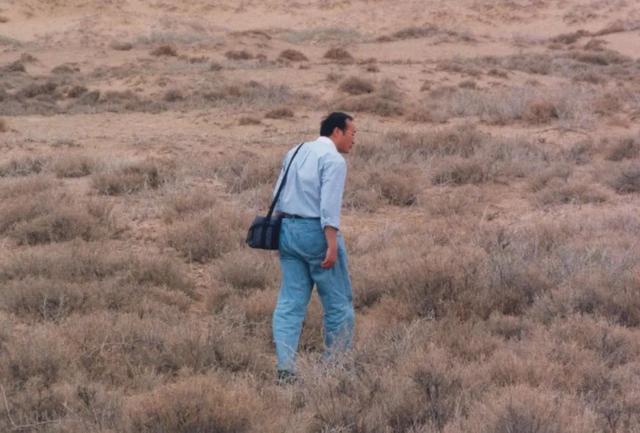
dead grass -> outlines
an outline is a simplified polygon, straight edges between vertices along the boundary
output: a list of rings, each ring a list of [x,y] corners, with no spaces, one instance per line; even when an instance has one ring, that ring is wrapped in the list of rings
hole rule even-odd
[[[43,169],[46,163],[45,159],[38,157],[31,157],[29,156],[18,159],[13,159],[6,163],[0,165],[0,178],[5,177],[27,176],[40,173]]]
[[[115,40],[110,43],[109,47],[114,50],[121,51],[128,51],[132,49],[134,45],[129,42]]]
[[[640,167],[639,165],[632,163],[621,166],[617,173],[611,175],[611,179],[609,181],[609,185],[617,192],[621,194],[627,194],[640,192]]]
[[[51,168],[58,178],[74,178],[87,176],[91,174],[96,164],[95,160],[84,153],[65,153],[55,157],[51,164]]]
[[[150,53],[151,55],[159,57],[162,56],[176,57],[178,54],[177,50],[174,46],[170,45],[160,45],[152,50]]]
[[[230,209],[218,208],[212,211],[196,214],[168,228],[166,237],[168,245],[180,252],[187,260],[204,263],[212,259],[217,258],[242,244],[246,235],[245,218]]]
[[[156,189],[168,182],[173,178],[173,168],[169,165],[154,161],[149,160],[147,161],[133,162],[125,163],[119,166],[107,167],[97,171],[92,176],[92,184],[101,194],[108,195],[119,195],[132,193],[147,189]]]
[[[352,76],[343,81],[340,85],[339,89],[351,95],[357,95],[368,94],[374,92],[375,88],[372,82],[358,77]]]
[[[0,133],[3,133],[8,131],[9,129],[8,125],[5,119],[0,118]]]
[[[232,50],[225,52],[225,56],[227,59],[234,60],[250,60],[254,58],[254,55],[249,52],[245,50]]]
[[[362,112],[375,114],[384,117],[400,116],[406,111],[403,102],[403,96],[395,83],[390,80],[383,80],[380,84],[376,92],[368,94],[353,96],[337,101],[335,105],[340,109],[349,112]]]
[[[294,113],[290,108],[286,107],[280,107],[269,111],[265,114],[265,118],[270,119],[275,119],[292,118],[294,117]]]
[[[354,57],[346,50],[343,48],[337,47],[328,49],[323,56],[326,59],[332,60],[343,63],[350,63],[355,61]]]
[[[632,136],[628,136],[612,140],[605,143],[605,158],[610,161],[621,161],[625,159],[632,159],[638,157],[640,154],[640,139]]]
[[[291,49],[285,49],[279,54],[278,58],[281,59],[296,62],[308,61],[309,60],[306,55],[305,55],[301,52],[297,50]]]

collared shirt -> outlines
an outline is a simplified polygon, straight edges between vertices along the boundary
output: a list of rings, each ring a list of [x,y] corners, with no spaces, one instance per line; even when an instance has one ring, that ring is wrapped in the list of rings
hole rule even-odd
[[[305,143],[294,159],[287,175],[287,179],[275,208],[276,211],[307,217],[313,217],[320,218],[322,227],[329,226],[339,229],[341,205],[347,170],[346,162],[330,138],[321,136],[317,140]],[[273,193],[275,196],[290,160],[298,146],[294,146],[284,158],[280,174]]]

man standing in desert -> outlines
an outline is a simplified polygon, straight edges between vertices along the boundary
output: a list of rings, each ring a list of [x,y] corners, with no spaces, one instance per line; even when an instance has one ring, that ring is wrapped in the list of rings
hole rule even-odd
[[[303,323],[313,286],[317,286],[323,309],[325,357],[350,348],[353,336],[354,320],[351,283],[344,240],[339,230],[341,205],[347,170],[346,162],[341,154],[348,154],[354,142],[355,125],[352,117],[344,113],[334,111],[321,122],[320,137],[314,141],[304,143],[293,160],[276,208],[283,216],[279,247],[282,281],[276,307],[273,316],[273,336],[276,348],[278,380],[282,382],[291,382],[295,377],[295,359]],[[280,186],[285,170],[298,146],[287,152],[275,190]]]

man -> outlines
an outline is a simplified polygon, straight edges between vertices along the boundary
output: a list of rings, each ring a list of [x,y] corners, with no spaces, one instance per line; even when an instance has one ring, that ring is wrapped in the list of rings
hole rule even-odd
[[[353,118],[345,113],[333,112],[321,122],[320,136],[317,140],[303,144],[293,161],[276,207],[283,216],[279,247],[282,281],[276,307],[273,316],[273,335],[276,347],[278,379],[287,383],[295,378],[295,358],[303,322],[314,283],[317,287],[323,308],[325,357],[330,357],[332,353],[350,348],[354,325],[354,315],[351,284],[348,270],[347,255],[343,237],[339,231],[341,204],[347,169],[343,154],[350,153],[356,131]],[[285,157],[280,175],[274,191],[278,189],[284,173],[297,147],[296,145]]]

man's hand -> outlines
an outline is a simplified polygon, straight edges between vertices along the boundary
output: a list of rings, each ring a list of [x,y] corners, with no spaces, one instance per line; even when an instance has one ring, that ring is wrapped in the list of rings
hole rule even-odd
[[[326,253],[325,258],[321,264],[321,267],[325,269],[329,269],[333,267],[337,259],[337,229],[330,226],[326,226],[324,230],[326,240],[328,245]]]

